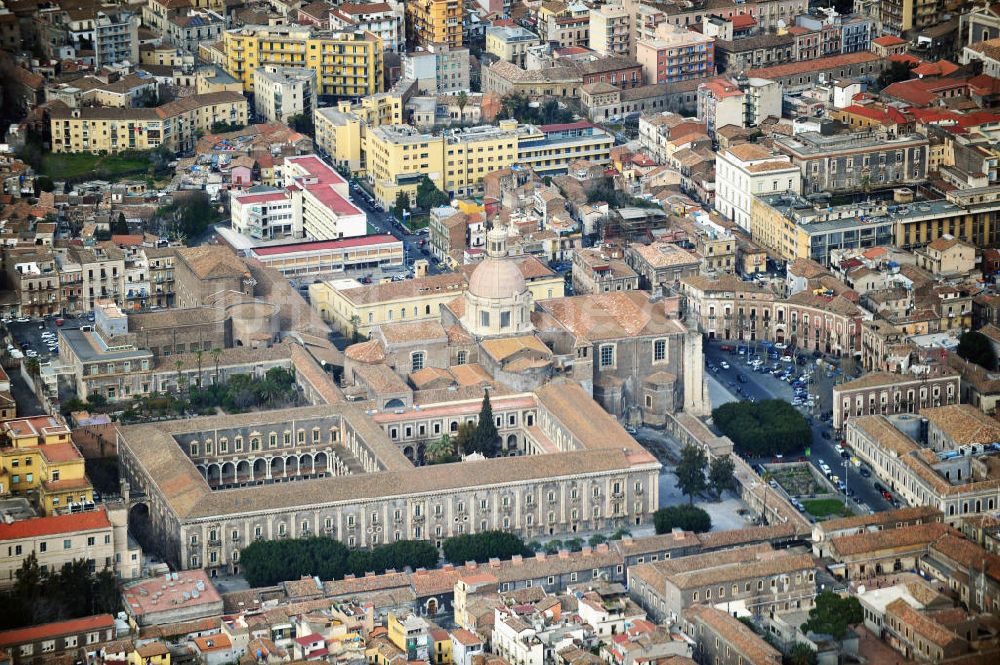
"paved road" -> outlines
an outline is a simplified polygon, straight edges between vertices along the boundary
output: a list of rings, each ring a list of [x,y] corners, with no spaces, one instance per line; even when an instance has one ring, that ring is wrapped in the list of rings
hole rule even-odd
[[[830,424],[817,416],[828,409],[832,399],[832,390],[835,377],[828,377],[826,372],[815,366],[815,359],[808,355],[808,361],[814,365],[813,382],[809,387],[810,392],[819,397],[819,402],[814,409],[815,415],[808,415],[813,432],[813,440],[809,461],[819,468],[820,461],[824,461],[834,469],[834,473],[844,479],[847,486],[866,504],[875,511],[887,510],[892,507],[873,487],[874,478],[864,479],[852,465],[845,471],[844,462],[835,448],[836,441]],[[736,345],[735,342],[721,342],[714,340],[705,345],[706,362],[718,366],[722,360],[731,365],[729,370],[722,369],[717,373],[708,373],[718,382],[734,391],[739,387],[743,399],[752,397],[759,401],[763,399],[779,399],[791,402],[795,393],[790,385],[766,373],[753,372],[747,365],[745,356],[733,355],[720,349],[723,344]],[[736,375],[744,375],[747,383],[739,383]],[[796,365],[799,373],[809,365]],[[806,415],[807,407],[798,407]]]

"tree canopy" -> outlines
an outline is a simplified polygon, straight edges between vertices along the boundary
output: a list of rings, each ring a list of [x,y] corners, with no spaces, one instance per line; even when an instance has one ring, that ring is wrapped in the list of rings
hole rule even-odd
[[[677,477],[677,484],[682,493],[689,497],[689,502],[693,503],[693,498],[707,488],[707,483],[705,472],[708,463],[706,454],[702,448],[688,443],[682,450],[681,458],[674,472]]]
[[[997,357],[990,339],[980,331],[966,331],[960,337],[956,353],[964,359],[991,371],[996,369]]]
[[[530,554],[522,539],[514,534],[501,531],[486,531],[481,533],[471,534],[465,534],[449,538],[444,541],[442,548],[446,559],[453,564],[460,565],[468,561],[474,561],[485,564],[491,558],[508,559],[515,555],[525,555]]]
[[[734,473],[734,460],[728,455],[713,458],[709,466],[708,482],[713,492],[719,497],[726,491],[731,491],[735,490],[737,485]]]
[[[857,597],[852,596],[844,598],[832,592],[824,591],[816,597],[814,607],[809,610],[809,618],[801,627],[802,631],[830,635],[838,640],[843,639],[847,633],[849,626],[861,623],[864,619],[863,610]]]
[[[65,563],[58,571],[44,571],[40,566],[33,551],[22,561],[22,565],[15,573],[15,584],[10,590],[0,593],[0,625],[9,628],[46,623],[102,613],[115,613],[119,610],[120,602],[115,575],[112,569],[104,569],[95,573],[90,573],[90,565],[84,558]]]
[[[769,456],[802,450],[812,442],[812,432],[804,416],[787,402],[779,400],[765,400],[755,403],[745,401],[725,403],[713,410],[712,415],[716,427],[733,441],[736,448],[739,452],[753,456]]]
[[[431,543],[424,541],[401,541],[367,550],[350,550],[340,542],[329,538],[312,537],[299,539],[255,541],[241,551],[240,560],[244,575],[251,586],[270,586],[283,581],[299,579],[303,576],[316,576],[323,580],[338,580],[349,574],[361,576],[368,572],[381,573],[388,569],[401,570],[405,568],[430,568],[436,566],[439,558],[437,550]]]
[[[470,442],[465,445],[466,454],[477,452],[488,458],[496,456],[499,450],[499,436],[494,417],[488,391],[484,395],[478,421]]]
[[[699,507],[688,505],[680,505],[659,509],[654,514],[654,526],[657,534],[670,533],[675,527],[688,531],[699,533],[710,531],[712,526],[711,519],[708,513]]]
[[[429,210],[432,208],[449,205],[451,201],[450,197],[445,193],[441,191],[427,175],[424,175],[418,184],[416,195],[416,205],[423,210]]]
[[[573,112],[566,108],[562,108],[556,99],[550,99],[541,103],[535,103],[526,96],[520,93],[512,93],[501,99],[501,110],[500,114],[502,118],[515,119],[520,122],[540,125],[572,122],[574,118]]]

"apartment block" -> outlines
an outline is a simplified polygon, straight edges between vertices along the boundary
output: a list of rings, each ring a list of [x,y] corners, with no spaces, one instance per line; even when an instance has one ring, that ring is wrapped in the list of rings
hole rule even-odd
[[[483,178],[488,174],[516,163],[528,165],[541,174],[554,174],[566,171],[573,160],[586,159],[599,163],[608,163],[614,139],[609,133],[587,122],[544,126],[518,125],[516,120],[504,120],[497,126],[481,126],[450,130],[440,135],[424,134],[408,126],[384,126],[371,129],[366,133],[365,152],[368,178],[380,203],[386,207],[393,205],[399,191],[407,192],[413,204],[417,185],[425,174],[443,191],[459,197],[481,193]]]
[[[937,24],[941,18],[942,4],[937,0],[887,0],[880,3],[880,16],[883,33],[893,36],[901,36],[910,31],[923,29]]]
[[[589,28],[591,49],[605,56],[617,55],[628,56],[630,52],[630,37],[631,21],[629,11],[620,4],[605,4],[591,10]]]
[[[407,34],[415,43],[426,46],[432,44],[443,44],[454,48],[463,46],[463,16],[462,3],[458,0],[415,0],[406,4]]]
[[[524,67],[527,55],[528,49],[541,43],[537,34],[519,26],[491,26],[486,29],[486,51],[496,56],[500,59]]]
[[[0,446],[0,466],[6,481],[0,488],[0,495],[32,495],[44,514],[49,515],[93,507],[92,488],[85,475],[82,456],[71,441],[68,427],[52,416],[33,416],[2,422]]]
[[[381,38],[385,50],[396,51],[402,49],[405,44],[404,27],[405,22],[401,10],[395,9],[385,2],[359,3],[345,2],[329,10],[329,18],[330,28],[334,30],[361,30],[370,32]]]
[[[692,31],[677,29],[667,31],[658,31],[656,38],[638,40],[636,47],[636,58],[642,66],[646,84],[670,83],[713,76],[715,72],[714,53],[714,39]]]
[[[193,149],[198,137],[211,132],[212,125],[218,122],[246,125],[248,113],[247,99],[241,94],[233,92],[216,92],[183,97],[154,108],[114,108],[92,107],[73,109],[58,104],[50,110],[53,152],[100,152],[117,153],[128,150],[146,150],[164,146],[176,152]]]
[[[31,252],[22,254],[9,254],[6,258],[6,278],[8,286],[17,296],[18,312],[11,311],[11,315],[26,316],[42,316],[62,312],[60,280],[54,255],[50,252]]]
[[[293,116],[300,115],[311,118],[317,106],[316,70],[302,67],[284,67],[270,66],[257,68],[253,74],[255,111],[258,117],[270,122],[288,123]]]
[[[128,61],[132,65],[139,62],[139,44],[138,29],[141,21],[138,15],[126,10],[102,10],[97,12],[93,22],[93,45],[96,69]]]
[[[470,56],[469,49],[465,47],[454,47],[447,44],[429,44],[423,47],[402,55],[403,78],[417,83],[418,93],[430,95],[470,90]]]
[[[784,192],[801,193],[801,172],[786,155],[777,155],[757,144],[743,143],[718,152],[716,160],[716,195],[714,206],[723,216],[734,221],[745,231],[750,231],[751,224],[752,202],[754,196],[764,193]]]
[[[270,66],[311,68],[316,72],[317,94],[338,97],[363,97],[381,92],[383,83],[383,43],[377,36],[364,31],[340,32],[319,30],[312,26],[288,25],[269,26],[250,25],[223,32],[222,48],[225,56],[224,69],[231,75],[241,81],[246,91],[254,90],[254,71],[259,68]]]

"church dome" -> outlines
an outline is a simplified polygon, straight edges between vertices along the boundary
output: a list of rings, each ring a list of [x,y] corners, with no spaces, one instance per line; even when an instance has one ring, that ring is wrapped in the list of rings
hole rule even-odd
[[[515,298],[527,290],[526,282],[516,262],[508,259],[488,257],[474,270],[469,281],[468,291],[475,296],[486,299],[504,299]]]

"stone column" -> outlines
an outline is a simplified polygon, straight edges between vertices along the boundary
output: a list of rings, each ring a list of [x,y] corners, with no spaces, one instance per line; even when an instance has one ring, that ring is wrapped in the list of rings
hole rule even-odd
[[[684,412],[697,417],[710,415],[711,405],[704,373],[703,339],[701,333],[695,330],[689,330],[684,337],[683,364],[684,392]]]

